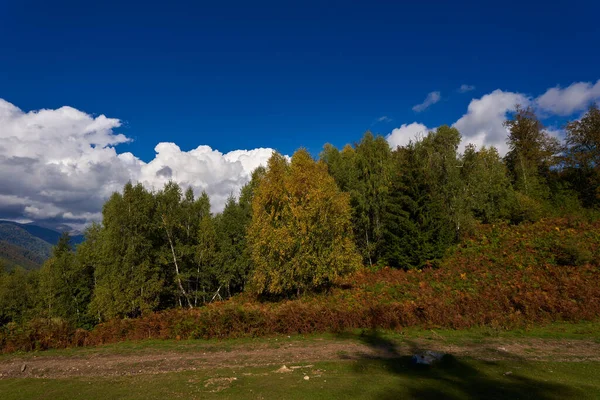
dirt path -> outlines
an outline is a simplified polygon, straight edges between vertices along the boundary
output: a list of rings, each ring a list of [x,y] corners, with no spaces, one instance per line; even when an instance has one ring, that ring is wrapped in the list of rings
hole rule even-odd
[[[465,356],[485,360],[513,359],[533,361],[537,360],[558,361],[600,361],[600,343],[584,340],[553,340],[529,339],[520,341],[499,339],[465,345],[448,344],[443,341],[420,340],[404,341],[398,343],[382,342],[365,343],[358,340],[344,339],[316,339],[312,342],[298,341],[292,339],[276,348],[268,344],[239,344],[227,350],[199,350],[195,348],[187,352],[144,349],[127,354],[90,354],[67,356],[14,357],[0,360],[0,379],[19,377],[52,378],[74,377],[123,376],[141,374],[157,374],[161,373],[212,368],[237,368],[257,366],[273,366],[275,370],[283,365],[291,366],[323,361],[342,360],[354,360],[368,358],[385,358],[407,356],[424,349],[441,351],[458,357]]]

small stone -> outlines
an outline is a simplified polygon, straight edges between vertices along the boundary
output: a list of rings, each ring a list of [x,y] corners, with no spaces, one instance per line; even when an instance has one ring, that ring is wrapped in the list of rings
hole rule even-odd
[[[24,372],[26,370],[27,366],[28,365],[24,364],[21,366],[21,372]]]
[[[289,368],[285,365],[283,365],[283,366],[274,372],[279,373],[287,373],[292,372],[292,369]]]
[[[310,379],[309,376],[304,376],[304,380],[309,380]]]
[[[513,372],[512,371],[508,371],[503,374],[506,376],[512,375]]]

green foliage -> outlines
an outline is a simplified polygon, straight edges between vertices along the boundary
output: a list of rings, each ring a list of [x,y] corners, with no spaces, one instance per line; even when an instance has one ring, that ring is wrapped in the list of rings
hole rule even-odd
[[[507,174],[507,170],[495,147],[488,148],[484,147],[478,151],[474,146],[468,145],[462,157],[463,164],[460,175],[464,184],[465,200],[474,217],[485,223],[491,223],[505,219],[510,215],[510,209],[514,196],[514,192]]]
[[[423,267],[442,257],[446,248],[454,242],[469,223],[468,202],[465,197],[464,182],[460,176],[459,160],[457,158],[457,149],[461,136],[455,128],[441,127],[437,131],[429,133],[426,137],[396,150],[394,156],[395,161],[393,183],[386,210],[384,222],[385,230],[382,251],[385,264],[399,268]]]
[[[580,197],[585,206],[590,207],[594,207],[600,205],[600,110],[596,104],[593,104],[584,116],[579,120],[571,122],[566,125],[566,135],[565,160],[567,171],[567,175]]]
[[[284,157],[275,153],[269,161],[267,171],[257,188],[253,203],[253,219],[248,231],[248,240],[255,268],[252,280],[253,288],[257,293],[276,294],[306,291],[329,285],[340,277],[357,268],[359,263],[351,232],[351,212],[348,196],[340,191],[332,177],[327,172],[327,165],[313,161],[306,150],[298,150],[289,165]]]
[[[573,239],[570,239],[566,241],[557,243],[554,250],[556,263],[559,265],[568,266],[580,266],[591,263],[594,259],[594,256],[592,252],[588,247],[586,243],[579,242]]]
[[[329,173],[333,176],[339,188],[350,194],[352,210],[352,222],[355,240],[358,248],[362,255],[365,263],[372,265],[378,261],[384,230],[382,218],[391,184],[392,164],[392,155],[388,142],[381,136],[375,136],[368,130],[354,148],[347,146],[340,152],[334,147],[328,144],[324,148],[320,156],[321,160],[327,164]]]
[[[22,322],[30,319],[36,316],[36,312],[38,297],[37,291],[39,286],[38,281],[38,271],[32,271],[28,272],[21,268],[16,268],[8,272],[0,268],[0,326],[10,322]]]
[[[532,198],[520,192],[516,192],[512,204],[510,216],[510,220],[512,223],[531,222],[535,222],[541,219],[544,213],[543,204],[538,200]]]
[[[115,193],[103,207],[103,228],[99,233],[92,251],[97,254],[95,269],[95,287],[90,308],[92,314],[99,320],[103,320],[118,317],[139,315],[143,312],[153,310],[158,306],[160,297],[163,292],[164,277],[157,261],[156,253],[158,234],[157,222],[155,218],[156,202],[153,195],[140,184],[134,185],[130,183],[124,186],[123,194]]]
[[[505,125],[509,131],[509,136],[507,142],[509,146],[509,151],[505,158],[508,169],[511,173],[516,190],[521,192],[526,196],[533,199],[542,200],[548,198],[550,193],[547,183],[547,179],[550,174],[550,168],[557,163],[556,154],[561,150],[558,140],[547,133],[531,107],[523,108],[518,106],[512,119],[506,120]]]
[[[39,287],[41,300],[42,312],[49,317],[59,317],[71,322],[77,326],[82,326],[89,322],[88,306],[91,298],[94,272],[92,266],[80,263],[71,247],[69,233],[64,233],[54,248],[52,257],[44,263],[39,275]]]

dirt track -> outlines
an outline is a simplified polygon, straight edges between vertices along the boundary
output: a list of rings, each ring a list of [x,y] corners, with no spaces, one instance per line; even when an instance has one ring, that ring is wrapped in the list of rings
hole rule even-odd
[[[289,366],[322,361],[399,357],[411,355],[420,349],[427,349],[441,351],[458,357],[465,356],[485,360],[511,359],[561,361],[600,361],[600,343],[586,340],[553,340],[531,339],[520,341],[499,339],[465,345],[446,344],[443,340],[435,341],[404,341],[398,344],[383,342],[366,344],[356,340],[334,339],[325,339],[306,342],[290,339],[276,348],[268,344],[241,344],[227,350],[210,350],[170,351],[146,349],[138,350],[128,354],[106,354],[102,353],[67,356],[41,355],[42,356],[11,357],[0,360],[0,379],[20,377],[53,378],[84,376],[123,376],[139,374],[154,374],[190,370],[221,368],[236,368],[252,366],[272,366],[278,368],[285,364]]]

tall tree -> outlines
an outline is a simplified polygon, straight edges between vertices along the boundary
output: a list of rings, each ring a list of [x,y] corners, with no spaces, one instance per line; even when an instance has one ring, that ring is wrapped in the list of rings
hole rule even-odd
[[[91,295],[93,270],[78,262],[70,242],[70,237],[68,233],[63,233],[53,251],[52,257],[45,262],[40,272],[40,288],[44,309],[49,317],[60,317],[73,322],[78,325],[84,324],[88,318],[88,307]]]
[[[158,220],[160,226],[160,230],[163,234],[165,251],[161,252],[161,259],[166,265],[171,264],[174,272],[174,279],[178,289],[179,294],[178,299],[181,306],[184,304],[190,308],[193,307],[191,296],[185,288],[184,282],[187,275],[183,269],[182,258],[186,252],[185,243],[186,234],[183,223],[185,219],[185,214],[182,205],[182,194],[181,189],[177,183],[171,181],[164,185],[164,189],[156,195]]]
[[[373,264],[377,262],[379,255],[380,242],[383,237],[382,217],[390,188],[390,184],[392,163],[391,150],[386,140],[381,136],[375,136],[368,130],[354,148],[348,145],[340,152],[332,145],[326,144],[319,158],[327,164],[329,172],[334,178],[339,188],[350,194],[353,213],[353,227],[356,244],[366,263]]]
[[[565,158],[568,170],[568,175],[571,181],[579,193],[584,205],[590,207],[600,205],[600,110],[596,104],[592,104],[582,119],[570,122],[566,126],[566,141]]]
[[[490,223],[509,217],[510,209],[514,194],[505,165],[495,147],[483,147],[477,151],[474,145],[468,145],[462,157],[461,179],[464,183],[464,187],[467,205],[475,217],[485,223]]]
[[[95,288],[90,308],[93,315],[99,320],[127,316],[136,316],[144,312],[157,309],[162,295],[165,277],[162,273],[156,258],[156,250],[159,246],[160,232],[155,220],[156,204],[154,196],[140,184],[134,185],[128,182],[124,187],[122,194],[115,192],[103,207],[102,230],[96,233],[97,237],[93,252],[97,263],[95,267]]]
[[[269,161],[267,171],[256,190],[253,205],[253,219],[248,231],[248,239],[255,268],[252,280],[255,290],[259,293],[279,294],[304,291],[330,284],[336,278],[357,268],[360,262],[351,233],[351,211],[348,195],[340,191],[323,162],[316,163],[305,150],[299,150],[293,156],[290,164],[280,155],[275,153]]]
[[[456,238],[456,219],[448,214],[449,205],[444,203],[452,198],[454,183],[448,188],[444,187],[448,179],[444,177],[444,170],[452,160],[446,160],[447,156],[438,153],[440,146],[433,146],[436,142],[433,132],[428,135],[428,140],[422,139],[416,142],[410,142],[406,147],[398,147],[394,152],[394,163],[392,185],[384,215],[384,239],[381,244],[382,257],[385,263],[395,268],[420,268],[442,257],[445,250]],[[456,170],[456,165],[450,164],[450,171]]]
[[[505,157],[509,172],[511,173],[514,184],[516,190],[533,199],[542,200],[548,198],[549,194],[547,179],[550,173],[550,169],[556,162],[555,156],[561,150],[557,139],[549,135],[531,107],[524,108],[517,106],[513,117],[504,123],[510,132],[507,141],[510,150]]]

